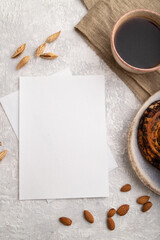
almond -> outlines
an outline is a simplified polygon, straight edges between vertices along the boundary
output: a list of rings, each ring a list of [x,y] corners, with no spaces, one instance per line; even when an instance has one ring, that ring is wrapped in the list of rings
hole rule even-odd
[[[109,230],[114,230],[115,228],[115,224],[114,220],[110,217],[108,218],[107,219],[107,223]]]
[[[84,215],[86,220],[91,223],[94,223],[94,218],[92,214],[87,210],[84,210]]]
[[[109,210],[107,216],[109,217],[113,217],[115,215],[116,211],[113,207],[112,209]]]
[[[59,217],[59,221],[63,224],[67,226],[70,226],[72,224],[72,220],[66,217],[61,217],[60,219]]]
[[[117,211],[117,214],[121,216],[123,216],[127,213],[129,209],[129,205],[127,204],[120,206]]]
[[[24,52],[26,45],[25,43],[23,44],[19,47],[17,49],[13,55],[12,54],[12,58],[15,58],[19,56]]]
[[[8,151],[6,150],[1,152],[0,153],[0,161],[2,161],[6,155]]]
[[[54,59],[58,57],[56,54],[52,53],[44,53],[39,56],[44,59],[49,59],[47,60],[51,59]]]
[[[21,60],[18,64],[16,70],[17,68],[17,70],[21,68],[28,63],[29,59],[30,61],[30,56],[25,56],[25,57],[21,59]]]
[[[2,142],[0,142],[0,146],[2,146]]]
[[[131,185],[129,184],[125,184],[127,185],[122,186],[120,190],[122,192],[127,192],[131,190]]]
[[[46,43],[41,44],[36,50],[35,53],[35,57],[39,57],[44,51],[46,46]]]
[[[137,203],[141,204],[145,204],[147,202],[149,202],[147,201],[151,198],[148,196],[142,196],[137,199]]]
[[[61,31],[58,32],[51,35],[46,39],[46,43],[51,43],[52,42],[58,38],[61,32]]]
[[[149,210],[152,206],[152,202],[147,202],[143,205],[142,210],[142,212],[145,212]]]

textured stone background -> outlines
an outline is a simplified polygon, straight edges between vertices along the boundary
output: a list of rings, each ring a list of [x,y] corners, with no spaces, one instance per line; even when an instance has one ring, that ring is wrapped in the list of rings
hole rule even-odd
[[[135,240],[160,240],[160,204],[159,197],[147,189],[139,180],[134,173],[129,162],[127,151],[127,133],[132,119],[141,105],[132,93],[115,74],[111,72],[103,61],[99,59],[78,34],[74,31],[74,27],[87,11],[81,0],[6,0],[1,0],[0,7],[0,27],[1,31],[0,40],[0,97],[4,96],[18,89],[18,76],[27,76],[50,75],[69,66],[74,74],[104,74],[106,79],[106,100],[107,132],[108,142],[112,150],[119,167],[109,174],[110,186],[110,198],[104,199],[54,200],[50,205],[45,201],[18,201],[18,142],[3,110],[0,105],[0,139],[4,146],[0,149],[6,149],[9,151],[7,157],[0,164],[0,240],[29,240],[51,240],[55,239],[76,240],[86,239],[91,240],[101,240],[105,239],[122,240],[126,239]],[[60,57],[53,61],[47,61],[40,59],[35,59],[33,56],[35,48],[43,42],[47,36],[61,29],[62,33],[58,41],[48,46],[46,50],[56,52]],[[115,216],[116,230],[111,233],[106,227],[106,212],[111,207],[117,208],[122,203],[130,203],[130,211],[126,216],[122,217]],[[16,48],[24,42],[28,43],[24,55],[31,55],[32,59],[28,65],[19,71],[15,70],[16,65],[20,58],[12,60],[10,57]],[[140,210],[140,206],[136,204],[136,198],[143,194],[149,194],[153,203],[153,207],[150,212],[143,214]],[[88,209],[95,215],[95,225],[88,224],[83,218],[82,213],[83,209]],[[58,222],[58,218],[63,215],[69,216],[73,221],[72,227],[65,227]],[[124,183],[131,183],[133,191],[122,194],[119,189]]]

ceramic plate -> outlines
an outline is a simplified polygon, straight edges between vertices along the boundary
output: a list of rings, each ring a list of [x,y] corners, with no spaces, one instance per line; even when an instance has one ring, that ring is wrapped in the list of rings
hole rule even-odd
[[[157,194],[160,195],[160,170],[157,169],[145,160],[140,151],[138,147],[137,138],[137,131],[140,119],[143,113],[149,105],[155,101],[160,100],[160,91],[159,91],[153,95],[145,102],[137,113],[132,123],[129,131],[128,140],[128,151],[130,160],[133,168],[139,178],[144,184],[146,186],[151,190]]]

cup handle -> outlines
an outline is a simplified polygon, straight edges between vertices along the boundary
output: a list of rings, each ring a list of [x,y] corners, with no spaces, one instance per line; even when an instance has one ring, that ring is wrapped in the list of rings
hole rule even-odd
[[[159,67],[156,71],[160,74],[160,69]]]

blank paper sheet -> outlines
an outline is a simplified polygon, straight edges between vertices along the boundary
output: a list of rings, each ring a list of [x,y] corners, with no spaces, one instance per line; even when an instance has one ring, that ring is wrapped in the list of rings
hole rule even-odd
[[[19,137],[19,91],[16,91],[8,95],[1,98],[0,99],[0,103],[1,103],[6,114],[15,133],[18,139]],[[62,75],[69,75],[71,76],[72,74],[68,67],[67,68],[63,70],[54,74],[53,76]]]
[[[105,108],[105,82],[103,76],[65,76],[43,77],[24,77],[20,78],[20,117],[19,166],[19,196],[20,200],[33,199],[79,198],[90,197],[108,197],[108,176],[107,161],[109,161],[106,147]]]

